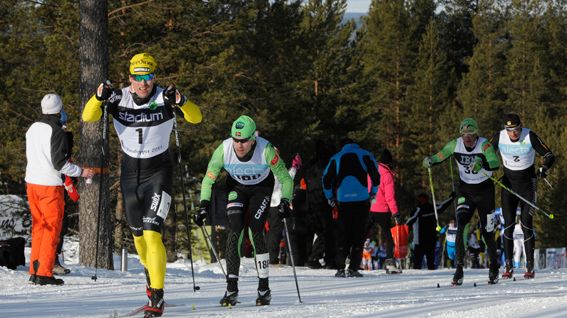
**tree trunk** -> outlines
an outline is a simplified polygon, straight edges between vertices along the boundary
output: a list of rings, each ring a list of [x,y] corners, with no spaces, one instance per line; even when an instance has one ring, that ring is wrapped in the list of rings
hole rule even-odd
[[[92,184],[88,185],[81,183],[81,197],[79,211],[80,248],[79,263],[86,266],[96,266],[108,269],[113,269],[112,255],[113,241],[109,194],[109,186],[110,182],[107,172],[94,177]],[[81,104],[85,105],[99,83],[106,79],[108,75],[108,40],[107,31],[108,25],[106,0],[80,0],[80,45],[79,49],[80,67],[80,90]],[[101,132],[102,120],[97,123],[83,123],[82,128],[80,161],[84,166],[99,167],[107,167],[108,153],[102,156],[103,139]]]

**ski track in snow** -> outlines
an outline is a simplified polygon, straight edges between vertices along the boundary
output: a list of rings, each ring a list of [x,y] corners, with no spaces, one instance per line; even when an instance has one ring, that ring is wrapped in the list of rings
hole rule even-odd
[[[465,269],[464,284],[458,287],[450,287],[453,270],[445,269],[432,271],[422,270],[406,270],[400,275],[388,275],[381,271],[361,271],[365,276],[361,278],[334,278],[334,270],[313,270],[303,267],[296,267],[303,304],[299,303],[292,270],[289,266],[270,267],[270,286],[272,290],[272,305],[261,307],[255,307],[257,280],[253,260],[242,258],[239,288],[239,304],[230,308],[222,307],[218,303],[226,288],[225,281],[218,264],[194,263],[196,283],[201,289],[193,293],[190,262],[182,260],[168,264],[165,293],[166,302],[172,305],[166,308],[164,317],[381,317],[389,318],[408,317],[484,317],[532,317],[555,318],[567,316],[567,269],[536,271],[536,278],[532,280],[523,280],[523,270],[516,270],[517,281],[502,280],[496,285],[487,285],[488,269]],[[146,302],[144,272],[136,256],[129,255],[129,271],[124,273],[99,269],[96,282],[91,279],[94,269],[77,265],[77,242],[65,242],[65,252],[68,257],[66,264],[73,272],[64,277],[65,286],[34,286],[28,283],[27,268],[20,267],[15,271],[0,267],[0,298],[0,312],[6,317],[107,317],[122,316]],[[119,258],[115,256],[115,268],[120,268]]]

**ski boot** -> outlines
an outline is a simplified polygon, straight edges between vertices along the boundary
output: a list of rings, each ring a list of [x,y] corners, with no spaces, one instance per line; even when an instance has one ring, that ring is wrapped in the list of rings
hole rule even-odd
[[[311,260],[307,262],[306,261],[306,266],[311,269],[319,269],[324,268],[318,260]]]
[[[36,275],[36,279],[34,283],[34,284],[41,285],[63,285],[64,283],[64,281],[62,279],[56,278],[52,276],[44,276]]]
[[[55,263],[53,269],[53,274],[60,275],[60,276],[69,274],[71,271],[71,270],[62,266],[59,260],[59,258],[57,255],[55,258]]]
[[[163,298],[164,294],[163,289],[157,289],[149,288],[150,292],[150,295],[148,304],[144,306],[144,318],[161,317],[164,311],[164,307],[165,303]]]
[[[346,274],[347,277],[363,277],[363,275],[357,270],[351,269],[349,268]]]
[[[346,277],[345,270],[343,269],[338,269],[336,273],[335,272],[335,277]]]
[[[262,291],[258,290],[258,296],[256,300],[256,306],[263,306],[270,305],[271,299],[271,293],[270,289],[269,289]]]
[[[452,280],[452,286],[458,286],[462,285],[463,281],[463,277],[464,275],[463,270],[463,266],[462,264],[458,264]]]
[[[220,301],[221,306],[225,307],[232,306],[236,305],[239,301],[238,300],[238,290],[234,291],[231,292],[227,290],[225,293],[225,294],[221,300]]]
[[[499,280],[499,268],[497,263],[495,262],[493,263],[491,263],[489,268],[489,278],[488,283],[491,284],[497,284]]]
[[[533,279],[535,277],[535,273],[533,269],[533,264],[528,262],[527,266],[526,267],[526,272],[524,274],[524,279]]]
[[[388,274],[398,274],[402,273],[402,271],[397,265],[395,260],[393,259],[386,259],[384,262],[384,267],[387,275]]]
[[[502,279],[511,279],[513,276],[513,270],[512,261],[510,260],[506,260],[505,268],[505,272],[502,275]]]

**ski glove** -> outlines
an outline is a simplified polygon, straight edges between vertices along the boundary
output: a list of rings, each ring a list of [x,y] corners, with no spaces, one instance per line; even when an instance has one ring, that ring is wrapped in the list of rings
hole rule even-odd
[[[332,219],[336,221],[337,219],[338,221],[339,215],[339,214],[337,206],[334,206],[332,209],[331,213],[332,215]]]
[[[207,217],[209,213],[209,209],[210,203],[208,200],[205,200],[201,201],[200,207],[196,214],[194,216],[194,222],[199,226],[203,226],[204,222]]]
[[[476,174],[477,173],[483,168],[483,161],[481,157],[477,156],[476,156],[473,163],[471,164],[472,168],[472,172]]]
[[[79,200],[80,196],[70,176],[65,176],[64,186],[70,199],[74,202],[76,202]]]
[[[278,212],[278,217],[281,219],[283,219],[291,216],[292,214],[292,210],[290,206],[290,203],[288,199],[282,198],[280,204],[278,208],[279,214]]]
[[[174,106],[180,106],[184,104],[185,102],[185,98],[184,96],[180,94],[180,92],[176,90],[176,86],[173,84],[171,84],[163,91],[163,95],[164,101],[167,105]]]
[[[547,177],[547,174],[548,168],[544,165],[537,170],[537,177],[541,179],[543,179]]]
[[[432,164],[432,160],[431,157],[427,156],[429,157],[425,157],[422,162],[422,166],[427,169],[431,167],[433,163]]]
[[[399,213],[394,214],[393,216],[396,224],[401,224],[402,222],[402,218],[401,213],[397,212]]]
[[[97,89],[96,92],[95,96],[97,100],[102,101],[106,101],[112,94],[113,88],[112,84],[110,80],[106,80],[106,81],[100,84]]]
[[[292,161],[292,167],[297,169],[298,171],[301,168],[302,164],[302,159],[300,155],[298,154],[296,154]]]
[[[337,201],[334,199],[328,199],[327,201],[329,206],[333,208],[337,205]]]

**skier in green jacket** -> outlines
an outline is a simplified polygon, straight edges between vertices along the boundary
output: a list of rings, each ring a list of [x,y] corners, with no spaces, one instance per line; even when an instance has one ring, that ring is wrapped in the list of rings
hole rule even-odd
[[[285,218],[291,215],[290,203],[293,190],[293,182],[283,161],[272,144],[264,138],[255,136],[256,126],[252,118],[243,115],[233,122],[231,133],[231,137],[223,141],[215,150],[209,162],[206,174],[202,182],[200,209],[194,218],[197,225],[201,226],[209,213],[212,186],[223,169],[228,173],[227,182],[228,203],[226,209],[229,226],[229,230],[226,247],[227,277],[227,289],[224,296],[220,302],[222,306],[235,305],[238,301],[238,278],[240,262],[240,244],[247,233],[254,247],[256,265],[259,279],[258,296],[256,302],[256,306],[269,305],[271,300],[271,294],[268,282],[269,255],[264,238],[264,224],[267,217],[274,184],[274,175],[282,185],[282,197],[280,205],[280,218]],[[249,220],[249,224],[245,224],[245,220]],[[248,225],[248,231],[244,230]]]
[[[457,195],[457,208],[456,213],[457,227],[456,254],[456,271],[452,281],[452,285],[461,285],[463,281],[463,271],[465,247],[463,237],[465,226],[471,219],[475,210],[478,211],[483,237],[486,244],[490,262],[489,283],[494,284],[498,282],[499,268],[497,261],[496,247],[493,235],[494,228],[493,217],[493,212],[495,208],[495,198],[494,185],[490,178],[492,171],[499,169],[499,161],[492,145],[487,139],[478,135],[478,126],[475,120],[471,118],[465,118],[461,123],[459,129],[461,137],[450,141],[437,153],[423,159],[423,166],[427,168],[440,163],[452,156],[457,163],[460,179]]]

